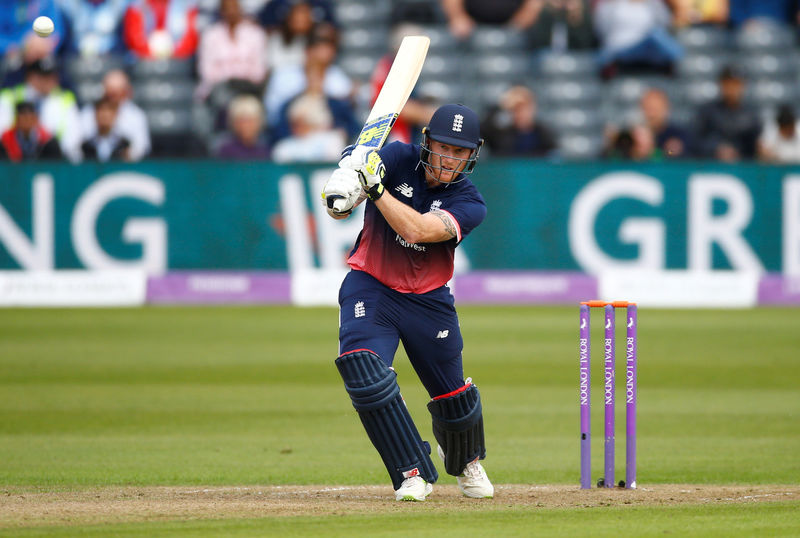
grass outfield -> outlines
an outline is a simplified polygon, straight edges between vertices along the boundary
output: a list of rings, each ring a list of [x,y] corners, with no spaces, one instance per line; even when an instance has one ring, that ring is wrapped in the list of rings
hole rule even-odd
[[[619,522],[638,535],[682,530],[705,535],[796,535],[800,505],[800,309],[713,310],[640,310],[639,349],[639,485],[629,504],[615,492],[593,492],[594,502],[538,503],[535,488],[525,500],[504,503],[502,486],[493,502],[447,502],[448,497],[421,505],[395,507],[382,465],[361,428],[333,364],[336,353],[337,310],[255,307],[251,308],[154,308],[107,310],[0,310],[0,492],[11,498],[41,499],[41,507],[0,502],[0,529],[16,535],[259,535],[267,529],[277,534],[382,535],[407,525],[417,535],[445,535],[461,520],[482,533],[568,535],[592,522],[592,534],[620,531]],[[577,308],[460,308],[465,344],[465,374],[474,378],[483,395],[488,446],[486,468],[495,484],[561,485],[570,496],[578,478]],[[310,485],[324,507],[318,515],[289,512],[214,512],[208,516],[178,509],[132,518],[112,517],[114,506],[97,503],[95,516],[86,515],[68,495],[95,490],[115,501],[132,488],[257,486],[268,488],[278,485]],[[711,487],[760,485],[772,488],[756,495],[698,497],[694,504],[642,503],[672,483]],[[405,399],[425,438],[431,439],[425,394],[401,351],[395,364]],[[600,348],[595,346],[593,370],[594,438],[593,466],[595,477],[601,474]],[[347,486],[384,486],[353,511],[335,512],[336,501],[347,496]],[[617,405],[617,475],[624,476],[624,406]],[[451,493],[453,478],[445,475],[434,490]],[[594,342],[600,343],[600,315],[595,315]],[[345,488],[337,495],[318,493],[334,486]]]

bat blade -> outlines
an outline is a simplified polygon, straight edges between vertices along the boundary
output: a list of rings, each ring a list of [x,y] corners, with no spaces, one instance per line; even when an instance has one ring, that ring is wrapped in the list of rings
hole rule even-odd
[[[386,79],[357,140],[355,145],[364,145],[378,149],[382,147],[413,89],[421,72],[430,42],[429,38],[425,36],[406,36],[403,40],[394,60]]]

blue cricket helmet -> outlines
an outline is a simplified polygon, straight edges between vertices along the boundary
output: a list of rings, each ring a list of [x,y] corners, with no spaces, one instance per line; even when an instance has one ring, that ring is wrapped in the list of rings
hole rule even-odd
[[[431,118],[427,130],[427,136],[434,140],[444,143],[472,149],[476,149],[482,142],[480,135],[480,124],[477,114],[469,108],[461,104],[446,104],[437,109]]]
[[[431,154],[441,155],[431,151],[429,140],[433,140],[445,144],[471,149],[471,156],[467,159],[458,159],[465,163],[461,170],[463,176],[448,183],[454,183],[460,181],[473,171],[484,141],[480,136],[480,124],[477,114],[465,105],[459,104],[447,104],[438,108],[432,116],[428,126],[423,127],[420,162],[434,179],[441,177],[442,168],[431,165],[430,158]]]

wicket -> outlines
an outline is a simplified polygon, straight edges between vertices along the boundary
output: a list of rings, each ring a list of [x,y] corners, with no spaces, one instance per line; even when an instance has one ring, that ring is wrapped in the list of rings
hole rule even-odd
[[[615,330],[615,308],[626,308],[626,340],[625,344],[626,364],[625,394],[626,398],[626,472],[624,481],[620,481],[619,486],[628,489],[636,489],[636,410],[637,388],[637,304],[626,301],[617,301],[609,302],[594,300],[580,303],[579,356],[579,388],[581,443],[581,489],[591,489],[591,428],[590,424],[591,388],[591,364],[590,311],[593,307],[605,309],[604,344],[604,476],[598,482],[598,487],[614,488],[615,454],[615,349],[616,345]]]

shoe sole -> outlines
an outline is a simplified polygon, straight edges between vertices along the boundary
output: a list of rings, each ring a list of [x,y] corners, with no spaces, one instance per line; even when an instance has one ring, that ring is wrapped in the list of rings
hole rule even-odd
[[[470,498],[477,499],[492,499],[493,497],[493,495],[483,496],[476,496],[470,495],[462,491],[463,496]]]
[[[428,496],[432,493],[433,488],[431,483],[426,483],[426,487],[424,495],[421,499],[412,495],[405,495],[401,497],[396,497],[396,501],[405,501],[420,502],[424,502]]]

